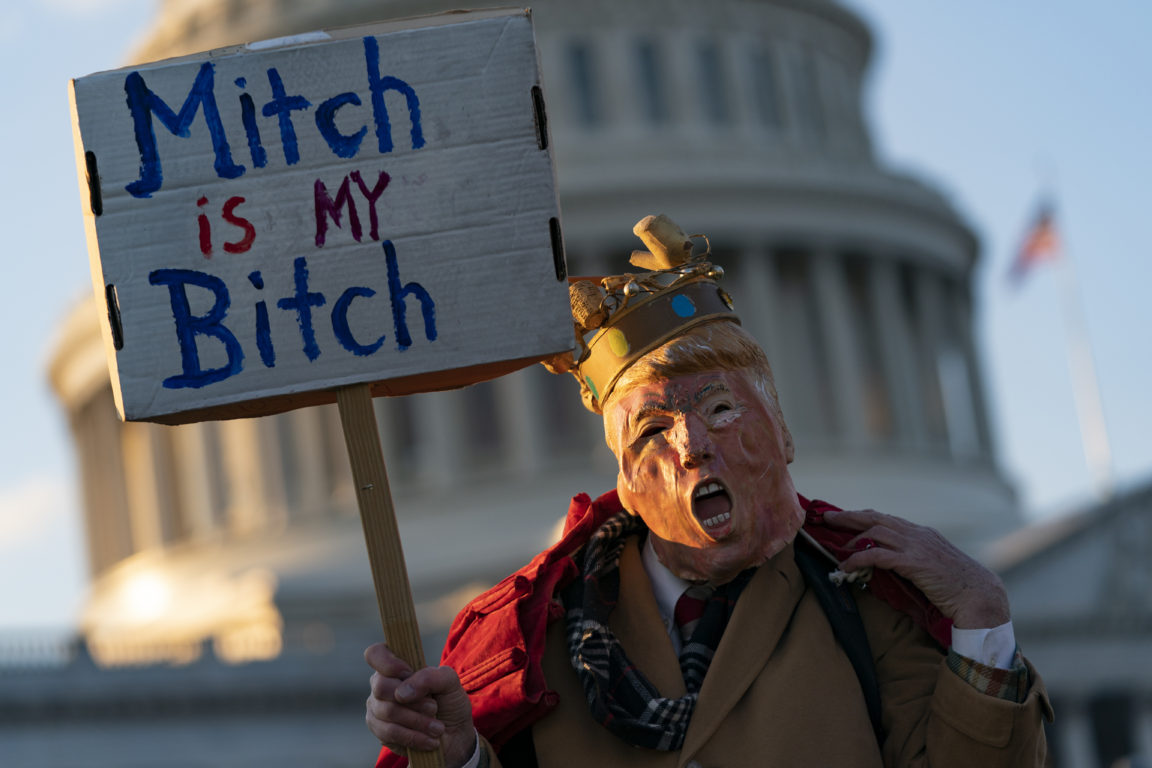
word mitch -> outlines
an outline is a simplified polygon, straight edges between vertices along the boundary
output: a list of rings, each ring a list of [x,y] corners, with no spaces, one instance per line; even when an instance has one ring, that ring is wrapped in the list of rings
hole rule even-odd
[[[196,114],[202,113],[212,145],[215,172],[219,178],[232,179],[242,176],[248,169],[234,159],[232,147],[219,110],[214,64],[207,60],[201,66],[178,112],[148,87],[143,75],[134,70],[125,77],[124,86],[140,160],[140,177],[125,187],[135,198],[148,198],[163,185],[163,169],[155,132],[154,117],[173,135],[187,139]],[[410,138],[412,149],[421,149],[425,143],[422,129],[419,98],[410,84],[395,77],[381,75],[379,65],[379,44],[373,36],[363,37],[363,45],[369,98],[378,153],[385,154],[393,151],[392,127],[385,101],[385,93],[392,90],[404,98],[411,123]],[[274,66],[265,71],[272,98],[259,108],[259,115],[266,119],[275,118],[286,165],[299,163],[300,153],[293,113],[309,110],[314,104],[301,94],[290,94],[278,70]],[[347,107],[361,107],[362,101],[357,92],[349,91],[333,96],[317,104],[313,115],[316,128],[332,153],[348,160],[356,156],[368,131],[367,122],[353,133],[343,133],[337,125],[337,114]],[[270,161],[264,145],[255,100],[245,89],[248,85],[246,77],[237,77],[233,84],[242,91],[238,96],[242,127],[252,165],[257,168],[264,168]]]
[[[237,335],[225,323],[232,300],[232,292],[222,278],[203,272],[186,269],[157,269],[148,274],[151,285],[167,287],[181,356],[182,373],[164,378],[163,386],[170,389],[199,388],[231,377],[241,372],[245,355]],[[401,352],[413,345],[407,318],[407,298],[415,298],[420,306],[427,341],[436,341],[435,303],[425,288],[417,282],[401,282],[395,247],[389,239],[382,242],[385,256],[389,305],[395,342]],[[277,299],[275,308],[295,315],[304,354],[311,363],[322,354],[316,338],[314,310],[328,307],[328,299],[323,292],[311,290],[308,264],[303,256],[293,260],[293,294]],[[329,315],[333,334],[343,349],[357,356],[372,355],[383,346],[385,335],[354,333],[349,320],[350,309],[356,300],[371,301],[377,292],[367,286],[352,286],[344,290],[331,304]],[[268,302],[262,299],[254,303],[256,345],[262,364],[269,369],[276,366],[277,355],[272,339]],[[212,368],[202,367],[200,341],[222,345],[226,358],[225,364]],[[204,314],[193,314],[188,293],[190,287],[211,296],[212,305]],[[247,276],[252,289],[259,293],[265,287],[263,274],[257,270]],[[369,317],[379,317],[380,304],[379,300],[371,305]]]

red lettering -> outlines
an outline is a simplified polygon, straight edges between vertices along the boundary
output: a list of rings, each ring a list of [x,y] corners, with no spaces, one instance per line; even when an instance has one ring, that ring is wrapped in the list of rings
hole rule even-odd
[[[369,203],[370,221],[370,236],[372,240],[379,240],[378,229],[378,217],[376,209],[376,202],[390,182],[390,176],[384,171],[380,172],[375,186],[369,191],[358,170],[349,174],[350,178],[356,182],[359,188]]]
[[[361,227],[355,203],[350,192],[349,178],[345,176],[338,190],[335,201],[332,200],[322,180],[317,179],[314,185],[315,213],[316,227],[315,243],[316,247],[322,247],[325,242],[328,223],[327,218],[329,214],[337,227],[341,226],[341,208],[347,205],[349,224],[353,237],[358,243],[361,239]]]
[[[208,218],[204,213],[200,213],[197,218],[198,223],[199,245],[201,251],[204,256],[210,258],[212,251],[210,224]],[[197,206],[203,208],[208,202],[207,198],[202,196],[197,201]]]
[[[226,252],[234,254],[243,253],[250,249],[254,241],[256,234],[255,228],[249,220],[234,213],[237,206],[245,201],[245,197],[235,196],[227,200],[222,209],[222,216],[225,221],[243,230],[245,234],[241,240],[234,242],[226,242],[223,247]]]

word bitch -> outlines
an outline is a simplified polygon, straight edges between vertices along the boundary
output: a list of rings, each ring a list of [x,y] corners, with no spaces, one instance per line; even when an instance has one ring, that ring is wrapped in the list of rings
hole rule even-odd
[[[198,388],[230,378],[243,370],[245,353],[235,328],[226,324],[235,286],[230,288],[221,277],[190,269],[157,269],[148,274],[151,285],[167,287],[180,350],[182,373],[164,378],[163,387],[171,389]],[[389,239],[382,242],[385,255],[389,307],[383,314],[374,306],[368,317],[390,314],[396,347],[401,353],[413,344],[407,321],[407,298],[415,298],[419,304],[424,325],[424,336],[430,343],[437,339],[435,303],[426,289],[417,282],[401,282],[395,248]],[[275,306],[280,310],[294,313],[304,354],[311,363],[321,356],[321,350],[316,338],[313,310],[327,306],[328,300],[324,293],[311,290],[308,265],[304,256],[294,259],[293,294],[276,300]],[[348,313],[356,299],[371,300],[377,292],[368,286],[351,286],[342,291],[331,306],[330,319],[334,337],[345,350],[356,356],[372,356],[383,346],[386,336],[374,332],[355,334]],[[259,299],[255,304],[255,343],[262,364],[268,368],[275,368],[277,357],[272,338],[268,302]],[[203,368],[201,361],[200,341],[213,339],[223,347],[227,362],[214,368]],[[202,314],[194,314],[188,292],[190,287],[206,291],[212,296],[212,306]],[[258,270],[247,275],[251,287],[257,291],[264,291],[264,278]]]
[[[218,106],[214,63],[206,60],[201,66],[178,113],[150,89],[141,73],[135,70],[126,76],[124,86],[140,160],[140,177],[125,188],[135,198],[148,198],[163,186],[163,169],[154,126],[154,117],[173,135],[188,139],[195,116],[202,112],[213,150],[215,174],[224,180],[241,177],[248,169],[234,160],[232,149]],[[424,146],[419,97],[408,83],[395,77],[381,75],[379,68],[379,45],[375,37],[363,37],[368,93],[378,153],[387,154],[394,150],[391,123],[385,100],[385,92],[392,91],[403,96],[411,123],[410,140],[413,151]],[[289,95],[278,70],[272,66],[266,72],[272,98],[259,108],[259,114],[269,123],[273,117],[281,139],[285,163],[292,166],[301,160],[293,113],[306,111],[314,105],[301,94]],[[348,107],[361,107],[363,103],[358,92],[348,91],[319,102],[313,114],[316,128],[333,154],[344,159],[356,157],[368,130],[367,122],[353,133],[344,133],[337,126],[337,113]],[[263,144],[255,99],[245,91],[247,79],[239,76],[233,83],[242,90],[239,96],[241,122],[252,165],[260,169],[268,164],[268,154]]]

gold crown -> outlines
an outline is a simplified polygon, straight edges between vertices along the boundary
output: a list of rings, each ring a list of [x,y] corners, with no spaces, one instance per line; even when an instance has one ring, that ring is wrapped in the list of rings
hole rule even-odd
[[[643,218],[632,230],[648,246],[648,251],[633,251],[630,263],[649,272],[601,277],[570,277],[570,296],[576,339],[576,350],[544,362],[553,373],[571,372],[580,381],[586,407],[598,413],[622,373],[639,358],[693,327],[722,319],[740,323],[728,294],[717,284],[724,270],[710,261],[710,245],[705,235],[687,235],[663,214]],[[703,238],[705,246],[703,252],[693,255],[693,238]]]

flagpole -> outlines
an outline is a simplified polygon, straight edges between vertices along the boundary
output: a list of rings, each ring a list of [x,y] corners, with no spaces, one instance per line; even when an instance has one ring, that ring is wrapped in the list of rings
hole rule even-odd
[[[1063,258],[1059,258],[1069,364],[1074,396],[1086,462],[1092,475],[1098,498],[1103,502],[1113,496],[1114,484],[1110,444],[1107,432],[1091,343],[1079,295],[1079,286],[1070,256],[1063,248]]]
[[[1114,485],[1110,444],[1107,432],[1090,339],[1082,307],[1078,282],[1071,256],[1064,247],[1064,240],[1057,233],[1054,208],[1054,192],[1050,182],[1041,198],[1036,217],[1031,225],[1011,267],[1009,276],[1017,285],[1025,274],[1041,262],[1057,262],[1059,266],[1067,353],[1074,399],[1081,433],[1082,449],[1099,498],[1104,501],[1112,496]]]

